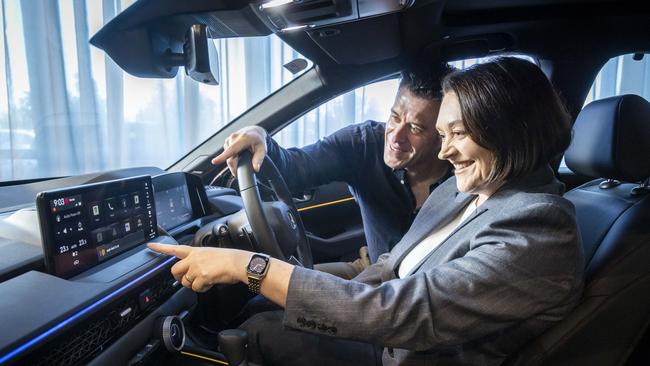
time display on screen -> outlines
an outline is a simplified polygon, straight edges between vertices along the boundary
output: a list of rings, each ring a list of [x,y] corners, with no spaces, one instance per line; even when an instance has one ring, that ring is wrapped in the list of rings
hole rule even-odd
[[[74,195],[74,196],[58,198],[51,201],[51,211],[54,213],[74,207],[78,207],[82,205],[81,195]]]

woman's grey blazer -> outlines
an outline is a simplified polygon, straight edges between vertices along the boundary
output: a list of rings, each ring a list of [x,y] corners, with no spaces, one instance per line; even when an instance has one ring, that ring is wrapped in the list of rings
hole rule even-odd
[[[560,196],[563,186],[555,178],[549,167],[544,167],[522,179],[506,184],[483,204],[435,249],[421,261],[409,275],[399,280],[396,275],[400,262],[413,246],[458,215],[475,196],[457,192],[455,176],[449,179],[434,191],[426,201],[408,232],[390,253],[384,255],[351,282],[325,273],[296,268],[291,277],[284,319],[285,326],[300,330],[375,343],[384,347],[383,365],[498,365],[511,353],[561,319],[578,303],[583,285],[583,253],[572,204]]]

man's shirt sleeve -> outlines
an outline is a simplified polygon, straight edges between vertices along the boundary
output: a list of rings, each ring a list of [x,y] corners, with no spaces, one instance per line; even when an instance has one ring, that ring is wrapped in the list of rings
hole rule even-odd
[[[290,190],[295,192],[335,181],[340,181],[352,184],[358,174],[368,150],[368,145],[376,143],[365,130],[368,123],[347,126],[313,144],[300,148],[283,148],[271,138],[267,137],[268,156],[272,159],[285,179]]]

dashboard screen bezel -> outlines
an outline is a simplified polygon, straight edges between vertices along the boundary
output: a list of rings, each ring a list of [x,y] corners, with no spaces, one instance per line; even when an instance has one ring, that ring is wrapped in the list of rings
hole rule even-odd
[[[149,229],[154,228],[153,233],[145,234],[142,241],[129,243],[115,252],[111,257],[115,256],[134,248],[149,240],[155,239],[158,235],[155,201],[153,194],[152,178],[146,175],[132,177],[53,190],[41,192],[37,195],[36,203],[40,227],[44,259],[47,272],[63,279],[68,279],[87,271],[105,262],[103,261],[94,262],[76,269],[66,271],[57,267],[56,260],[60,246],[56,239],[51,213],[50,202],[55,198],[87,195],[91,192],[103,191],[104,200],[117,196],[128,195],[132,193],[128,188],[140,184],[148,188],[151,195],[149,202],[150,206],[145,206],[144,210],[150,210],[154,214],[148,217],[152,224],[147,225]],[[90,208],[82,206],[83,211]]]
[[[173,172],[157,175],[152,178],[154,190],[154,196],[156,199],[156,192],[166,191],[172,188],[176,188],[184,186],[188,193],[192,210],[192,216],[186,220],[169,227],[161,227],[167,231],[180,227],[200,218],[209,213],[209,209],[206,208],[207,198],[204,188],[199,178],[192,174],[184,172]]]

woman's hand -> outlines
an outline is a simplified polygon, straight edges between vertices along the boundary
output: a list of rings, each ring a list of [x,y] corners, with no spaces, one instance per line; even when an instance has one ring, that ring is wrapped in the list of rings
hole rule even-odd
[[[242,151],[249,149],[253,155],[252,158],[253,167],[256,172],[259,172],[260,167],[263,162],[267,152],[266,138],[267,134],[263,128],[256,126],[250,126],[241,129],[231,135],[225,140],[223,152],[211,160],[213,165],[218,165],[226,161],[227,165],[235,177],[238,164],[238,154]]]
[[[246,273],[245,269],[252,253],[240,250],[221,248],[194,247],[183,245],[170,245],[154,243],[148,243],[149,249],[165,254],[176,256],[180,260],[172,266],[171,271],[175,279],[185,287],[189,288],[196,292],[205,292],[216,284],[233,284],[239,282],[246,282]]]
[[[175,279],[185,287],[189,288],[196,292],[205,292],[216,284],[248,283],[247,267],[253,253],[241,250],[222,248],[194,247],[183,245],[170,245],[154,243],[148,243],[149,249],[165,254],[175,256],[181,260],[172,266],[171,271]],[[266,298],[285,308],[290,279],[295,266],[271,257],[267,274],[262,281],[261,292]]]

